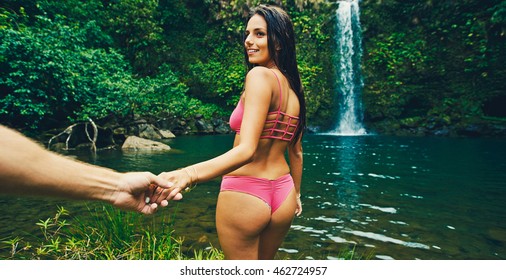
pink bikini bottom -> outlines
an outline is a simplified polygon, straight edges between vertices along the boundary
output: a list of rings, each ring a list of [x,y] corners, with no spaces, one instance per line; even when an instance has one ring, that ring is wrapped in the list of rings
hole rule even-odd
[[[279,179],[272,180],[250,176],[224,176],[221,185],[220,191],[233,191],[245,193],[252,195],[261,199],[270,206],[272,214],[281,206],[294,186],[293,179],[289,173],[285,175],[278,178]]]

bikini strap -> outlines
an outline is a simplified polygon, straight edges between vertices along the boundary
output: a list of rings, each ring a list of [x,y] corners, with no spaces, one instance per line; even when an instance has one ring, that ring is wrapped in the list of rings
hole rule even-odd
[[[280,80],[277,74],[271,69],[270,70],[272,71],[276,78],[278,82],[279,90],[279,95],[280,95],[279,99],[279,103],[278,110],[276,111],[280,112],[282,101],[282,90]]]

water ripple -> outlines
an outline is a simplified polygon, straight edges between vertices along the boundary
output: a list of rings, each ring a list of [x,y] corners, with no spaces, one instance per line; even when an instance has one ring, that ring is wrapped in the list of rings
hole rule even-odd
[[[394,260],[394,258],[390,257],[392,256],[384,255],[376,255],[375,257],[382,260]]]
[[[312,233],[321,234],[327,233],[327,230],[319,230],[315,229],[312,227],[307,227],[299,225],[292,225],[291,228],[295,230],[298,230],[304,232],[308,232]]]
[[[325,221],[323,222],[334,223],[343,223],[343,221],[337,218],[331,218],[323,216],[319,216],[321,217],[314,218],[314,220]]]
[[[361,206],[369,207],[369,208],[381,211],[386,213],[390,213],[393,214],[397,213],[397,210],[395,208],[391,207],[381,207],[368,204],[358,204]]]
[[[412,248],[429,249],[431,248],[427,245],[421,243],[413,242],[408,242],[390,237],[380,234],[369,232],[365,232],[353,230],[344,230],[341,232],[349,233],[357,236],[364,237],[380,241],[393,243]]]
[[[299,252],[299,251],[295,249],[279,248],[279,251],[282,251],[290,254],[294,254]]]
[[[413,198],[418,199],[423,199],[423,196],[419,196],[407,194],[400,194],[400,196],[404,196]]]
[[[383,175],[371,173],[368,173],[368,176],[378,178],[387,179],[391,179],[395,180],[396,179],[400,179],[399,175],[394,177],[394,176]]]
[[[405,222],[399,221],[394,221],[390,220],[389,222],[393,224],[405,225],[409,225]]]
[[[329,234],[330,235],[327,235],[328,238],[337,243],[347,243],[356,244],[356,242],[354,241],[347,240],[343,238],[339,237],[333,236]]]

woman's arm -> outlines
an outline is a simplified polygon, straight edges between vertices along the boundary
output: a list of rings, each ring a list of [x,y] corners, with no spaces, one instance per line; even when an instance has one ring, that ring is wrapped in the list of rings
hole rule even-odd
[[[290,172],[294,181],[294,186],[296,191],[297,201],[297,207],[296,212],[297,216],[301,214],[302,210],[302,207],[300,199],[301,193],[301,186],[303,167],[303,151],[301,142],[300,137],[298,141],[293,145],[289,145],[288,152],[289,161],[290,167]]]
[[[264,67],[256,67],[248,72],[245,82],[245,90],[242,98],[244,98],[244,112],[240,132],[240,143],[225,153],[212,159],[192,165],[181,170],[170,172],[165,172],[160,175],[164,178],[174,183],[173,191],[166,197],[168,201],[177,193],[186,188],[190,184],[209,180],[228,173],[252,161],[258,145],[259,139],[263,129],[271,101],[273,89],[277,84],[277,82],[269,69]],[[155,201],[161,202],[164,195]]]
[[[300,189],[302,177],[303,167],[303,152],[301,142],[299,139],[293,146],[291,144],[289,147],[288,152],[290,168],[290,172],[293,178],[297,195],[300,195]]]

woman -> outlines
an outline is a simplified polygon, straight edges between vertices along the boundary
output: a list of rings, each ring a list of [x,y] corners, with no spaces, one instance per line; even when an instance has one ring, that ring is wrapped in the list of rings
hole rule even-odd
[[[213,159],[186,167],[180,170],[161,174],[162,177],[174,183],[174,187],[165,191],[155,200],[163,206],[178,193],[190,185],[224,175],[216,208],[216,226],[221,247],[227,259],[273,259],[291,224],[294,214],[300,215],[302,208],[300,198],[300,188],[302,172],[302,150],[301,141],[305,123],[305,104],[299,72],[297,67],[293,26],[289,17],[281,8],[262,4],[252,11],[246,27],[244,43],[246,61],[249,70],[245,80],[244,92],[230,118],[230,126],[236,133],[233,148],[227,152]],[[285,151],[288,151],[289,165],[285,158]]]

